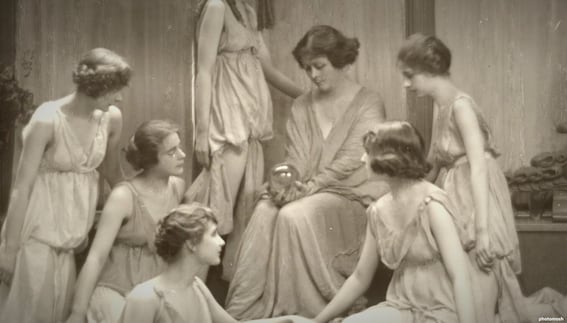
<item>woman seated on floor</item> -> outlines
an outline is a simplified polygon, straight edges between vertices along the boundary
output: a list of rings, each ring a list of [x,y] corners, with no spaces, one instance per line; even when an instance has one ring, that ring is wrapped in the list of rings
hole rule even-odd
[[[381,182],[368,182],[361,158],[364,152],[362,144],[363,135],[384,120],[384,107],[379,95],[363,87],[348,77],[347,70],[357,57],[359,45],[357,38],[348,38],[331,26],[315,26],[308,31],[293,51],[294,57],[315,85],[314,89],[295,100],[287,126],[287,163],[298,169],[299,179],[290,189],[263,194],[256,206],[244,234],[236,256],[235,271],[227,296],[227,311],[233,316],[240,319],[264,318],[287,314],[314,316],[331,300],[355,266],[364,235],[366,223],[365,207],[385,192],[385,187]]]
[[[120,321],[126,323],[142,323],[146,322],[165,323],[232,323],[237,321],[228,314],[216,301],[204,283],[197,276],[204,266],[219,265],[221,250],[225,243],[217,231],[217,220],[214,214],[210,209],[199,203],[193,203],[189,205],[183,204],[173,210],[159,222],[155,240],[155,245],[158,255],[166,262],[166,268],[160,275],[136,286],[126,298],[126,303]],[[290,316],[259,321],[267,323],[300,323],[309,321],[300,317]]]
[[[459,219],[445,191],[423,179],[431,168],[425,160],[423,139],[414,127],[406,122],[395,121],[381,124],[375,132],[368,133],[364,138],[365,156],[369,176],[386,182],[391,189],[368,209],[368,227],[364,245],[357,267],[328,306],[315,318],[315,322],[326,322],[345,311],[369,286],[380,260],[394,272],[386,296],[386,301],[345,319],[344,323],[368,322],[408,323],[412,322],[429,323],[472,323],[476,321],[471,274],[472,264],[467,257],[464,246],[471,247],[472,240],[467,238],[463,224]]]

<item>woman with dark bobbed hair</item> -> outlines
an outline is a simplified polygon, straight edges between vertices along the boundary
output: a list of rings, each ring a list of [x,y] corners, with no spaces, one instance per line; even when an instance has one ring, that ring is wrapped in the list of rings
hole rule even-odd
[[[476,323],[470,273],[470,265],[460,239],[466,238],[463,227],[446,193],[424,179],[430,168],[425,160],[423,139],[411,124],[401,121],[394,121],[380,124],[376,130],[365,135],[364,146],[366,153],[363,158],[366,162],[369,177],[384,181],[391,190],[368,208],[368,223],[365,241],[357,267],[325,309],[315,318],[315,322],[326,322],[345,311],[370,285],[380,260],[394,272],[386,296],[386,301],[347,318],[342,322],[434,323]],[[461,241],[466,245],[469,241]]]
[[[532,322],[548,313],[555,313],[547,300],[555,299],[553,308],[559,308],[561,303],[563,314],[567,312],[567,298],[550,289],[544,289],[533,297],[524,298],[516,275],[522,271],[519,244],[507,181],[496,160],[499,155],[495,147],[490,129],[474,100],[455,85],[450,77],[451,51],[438,37],[419,34],[414,34],[407,39],[398,53],[399,66],[404,78],[404,87],[422,96],[430,96],[435,102],[432,139],[428,159],[434,167],[427,178],[446,191],[450,199],[459,211],[455,214],[466,224],[467,233],[474,243],[469,250],[469,258],[477,265],[472,267],[476,304],[479,308],[477,315],[478,322],[493,322],[498,319],[504,322]]]
[[[111,193],[103,210],[92,245],[77,281],[71,314],[67,322],[97,322],[112,323],[118,321],[124,304],[124,297],[135,285],[158,275],[164,268],[163,263],[156,253],[153,240],[157,222],[180,203],[185,186],[183,180],[178,176],[182,175],[185,155],[182,149],[177,127],[168,121],[152,120],[141,124],[131,138],[125,151],[127,160],[135,169],[140,171],[135,177],[116,186]]]
[[[200,278],[199,274],[203,267],[218,265],[220,261],[221,250],[225,243],[217,231],[217,219],[211,209],[199,203],[194,202],[190,204],[183,204],[173,210],[159,222],[154,242],[157,253],[166,263],[164,271],[157,276],[136,286],[126,297],[126,303],[120,321],[122,323],[236,323],[237,321],[228,314],[216,300]],[[258,321],[268,323],[298,323],[310,321],[299,317],[291,316]]]
[[[473,272],[478,289],[477,298],[478,306],[485,308],[494,308],[498,303],[500,315],[507,322],[521,322],[517,314],[522,316],[522,306],[512,306],[521,294],[515,274],[521,273],[521,265],[519,244],[507,182],[496,160],[499,154],[496,150],[490,130],[474,100],[455,85],[450,77],[451,51],[438,37],[415,34],[407,39],[398,53],[399,67],[404,77],[404,87],[411,91],[415,91],[418,95],[431,97],[435,103],[435,117],[433,121],[431,144],[428,159],[433,164],[433,169],[428,178],[446,191],[449,197],[459,210],[457,214],[467,225],[468,233],[475,243],[469,254],[476,265]],[[494,322],[494,312],[485,311],[486,318],[479,318],[480,321]]]
[[[381,183],[368,181],[360,158],[363,154],[362,135],[384,120],[384,107],[379,95],[361,86],[348,76],[348,68],[356,61],[359,45],[358,39],[346,37],[333,27],[324,25],[311,28],[299,42],[292,53],[315,86],[312,90],[295,100],[287,127],[287,153],[286,162],[298,170],[297,182],[287,189],[270,187],[257,204],[244,234],[237,254],[235,275],[230,285],[227,298],[227,312],[239,319],[261,318],[289,314],[312,316],[319,312],[332,297],[352,271],[357,259],[366,222],[364,207],[386,191]]]
[[[122,89],[129,83],[131,72],[130,66],[122,57],[107,49],[97,48],[84,53],[72,74],[77,90],[68,96],[41,104],[23,130],[23,147],[15,177],[6,219],[2,231],[0,247],[0,322],[59,322],[68,315],[75,275],[74,251],[84,244],[94,219],[98,192],[99,170],[105,179],[113,186],[121,177],[118,160],[118,143],[121,133],[122,113],[115,105],[122,100]]]

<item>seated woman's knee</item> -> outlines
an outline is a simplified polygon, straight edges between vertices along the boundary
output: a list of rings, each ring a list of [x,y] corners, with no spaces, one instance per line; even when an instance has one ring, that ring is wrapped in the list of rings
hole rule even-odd
[[[275,213],[278,211],[276,206],[273,204],[271,200],[267,199],[262,199],[257,202],[257,203],[254,209],[253,214],[262,214]]]
[[[294,201],[287,204],[282,207],[279,212],[278,217],[280,221],[291,222],[296,222],[301,219],[309,218],[313,212],[313,208],[311,203],[307,203],[309,197],[306,197],[299,200]]]

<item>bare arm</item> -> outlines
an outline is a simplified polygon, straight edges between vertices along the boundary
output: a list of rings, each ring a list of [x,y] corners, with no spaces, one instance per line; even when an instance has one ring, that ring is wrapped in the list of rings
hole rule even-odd
[[[371,283],[379,262],[379,259],[376,246],[376,241],[374,236],[371,232],[368,226],[365,240],[360,258],[353,274],[349,277],[329,304],[318,314],[314,320],[320,323],[327,322],[340,314],[349,308],[357,298],[361,296],[367,289]]]
[[[216,59],[221,34],[224,23],[225,4],[221,1],[213,0],[207,3],[204,9],[204,14],[199,31],[198,38],[197,64],[195,86],[195,118],[196,136],[195,151],[198,162],[207,168],[209,165],[209,158],[210,148],[208,142],[212,88],[212,72]]]
[[[303,93],[303,90],[299,87],[290,79],[273,66],[271,56],[260,34],[260,46],[258,54],[262,67],[263,72],[267,82],[271,85],[290,97],[295,98],[299,96]]]
[[[454,111],[455,119],[463,140],[468,160],[470,165],[472,190],[475,213],[475,222],[477,250],[477,261],[480,267],[487,271],[492,265],[493,256],[490,250],[487,228],[488,206],[488,185],[486,163],[484,147],[484,140],[476,113],[468,100],[459,100],[455,102]]]
[[[428,203],[428,214],[431,230],[439,249],[444,264],[448,274],[452,282],[457,312],[460,323],[472,323],[476,322],[470,272],[468,259],[461,244],[454,224],[450,214],[446,210],[443,206],[436,202]]]
[[[19,161],[14,184],[10,197],[9,206],[5,223],[5,227],[6,239],[0,249],[0,270],[10,274],[13,273],[16,255],[20,247],[21,233],[29,200],[33,185],[36,179],[41,161],[46,148],[48,144],[53,136],[53,118],[54,110],[48,106],[44,106],[39,108],[34,114],[29,124],[24,128],[23,135],[23,149]]]
[[[106,262],[111,249],[122,223],[130,214],[133,206],[132,193],[124,186],[117,186],[111,193],[104,207],[94,240],[84,265],[79,275],[75,289],[74,301],[72,307],[72,314],[67,322],[83,322],[90,300],[92,294],[94,290],[100,274]]]
[[[108,112],[110,120],[109,123],[109,131],[107,148],[105,158],[99,170],[102,176],[107,180],[111,187],[122,180],[124,176],[121,169],[119,155],[120,157],[119,143],[122,131],[123,121],[121,112],[116,106],[111,106]]]

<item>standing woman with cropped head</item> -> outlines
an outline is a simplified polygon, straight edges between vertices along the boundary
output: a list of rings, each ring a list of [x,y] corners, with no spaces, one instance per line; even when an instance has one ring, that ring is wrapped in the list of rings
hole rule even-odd
[[[398,53],[399,67],[404,77],[404,87],[420,95],[431,97],[435,103],[432,138],[428,159],[433,165],[433,169],[428,178],[445,190],[456,207],[457,213],[467,224],[468,233],[475,241],[474,247],[469,253],[471,260],[475,262],[473,275],[477,289],[477,305],[485,309],[493,309],[498,305],[500,317],[506,322],[520,322],[525,315],[523,306],[518,302],[521,298],[521,293],[516,276],[521,270],[521,263],[519,245],[507,182],[496,160],[499,154],[495,148],[490,129],[483,118],[475,101],[455,85],[450,76],[451,52],[443,42],[434,36],[415,34],[407,39]],[[489,310],[483,310],[489,316],[478,321],[493,322],[495,313]]]
[[[123,58],[108,49],[96,48],[85,53],[73,72],[73,80],[77,87],[75,92],[62,98],[40,105],[23,131],[23,149],[18,166],[7,215],[2,231],[0,250],[0,322],[59,322],[68,315],[75,278],[74,251],[85,243],[94,218],[98,194],[99,168],[105,179],[113,186],[120,178],[118,155],[118,146],[122,125],[122,113],[115,105],[122,100],[122,89],[128,84],[131,74],[130,66]]]
[[[187,191],[185,200],[202,202],[214,209],[219,219],[219,231],[221,235],[230,234],[224,261],[224,278],[229,279],[232,275],[232,258],[241,235],[252,211],[255,195],[263,180],[263,154],[260,142],[272,138],[272,103],[268,83],[293,98],[301,94],[301,90],[290,80],[273,67],[268,51],[257,28],[257,21],[255,11],[242,0],[202,0],[199,4],[199,16],[196,32],[197,45],[195,91],[195,152],[197,161],[205,168]]]
[[[158,275],[165,267],[154,246],[154,235],[158,222],[172,209],[179,205],[185,186],[184,180],[178,177],[182,175],[185,155],[182,149],[177,126],[165,120],[150,120],[141,124],[131,138],[125,151],[127,160],[139,173],[133,178],[118,184],[111,193],[104,207],[91,248],[78,278],[73,299],[72,313],[66,323],[90,322],[95,323],[114,323],[118,321],[125,301],[125,297],[135,285]]]

